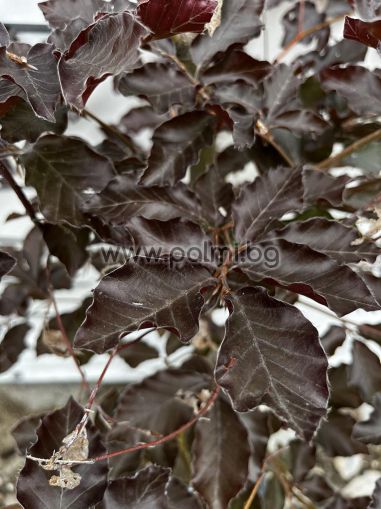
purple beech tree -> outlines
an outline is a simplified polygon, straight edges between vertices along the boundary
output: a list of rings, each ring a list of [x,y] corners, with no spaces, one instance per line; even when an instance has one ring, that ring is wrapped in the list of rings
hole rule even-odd
[[[379,252],[381,200],[381,72],[363,66],[368,47],[381,48],[381,4],[377,1],[329,1],[324,9],[315,1],[211,0],[48,0],[39,4],[51,31],[46,42],[30,46],[12,38],[0,23],[0,184],[14,191],[34,225],[20,250],[4,248],[0,255],[0,278],[8,274],[0,301],[0,314],[18,323],[6,330],[0,346],[0,369],[4,372],[14,364],[25,347],[28,308],[33,300],[49,301],[55,315],[44,327],[36,347],[37,352],[71,357],[82,378],[84,401],[69,400],[66,406],[46,415],[26,417],[12,430],[20,453],[27,459],[17,481],[17,499],[24,509],[119,509],[241,509],[272,508],[379,509],[381,490],[379,481],[373,497],[348,498],[343,491],[346,481],[335,468],[334,458],[363,454],[363,471],[380,464],[381,424],[381,365],[369,343],[381,343],[381,326],[355,323],[345,316],[358,309],[373,312],[381,309],[381,281],[372,270]],[[102,397],[102,381],[116,355],[133,367],[160,354],[145,338],[152,332],[159,342],[166,342],[167,367],[139,383],[128,385],[115,397]],[[96,86],[111,76],[117,93],[144,99],[145,105],[131,109],[116,125],[108,125],[85,107]],[[54,290],[71,288],[76,272],[86,264],[93,264],[101,274],[93,294],[74,312],[60,315]],[[282,51],[268,60],[257,60],[248,53],[245,44],[272,29],[271,9],[284,3]],[[69,118],[77,114],[99,125],[105,139],[98,146],[65,134]],[[322,336],[295,305],[301,295],[307,304],[317,302],[338,322]],[[110,354],[96,385],[90,388],[82,367],[94,354]],[[353,363],[328,369],[328,360],[349,336],[353,341]],[[268,439],[282,428],[296,432],[288,445],[276,451],[267,449]],[[253,162],[258,174],[252,183],[232,186],[235,174]],[[171,353],[190,343],[195,353],[178,367],[171,366]],[[152,131],[152,148],[145,150],[134,136],[145,128]],[[25,185],[36,189],[36,199],[28,200],[15,168],[25,173]],[[331,36],[331,25],[345,20],[344,37],[336,42]],[[214,324],[214,310],[226,309],[228,317],[224,328]],[[220,133],[231,133],[232,144],[223,150],[217,139]],[[356,409],[366,402],[374,409],[364,422]],[[290,50],[297,48],[298,57],[286,65]],[[367,223],[366,232],[357,225]]]

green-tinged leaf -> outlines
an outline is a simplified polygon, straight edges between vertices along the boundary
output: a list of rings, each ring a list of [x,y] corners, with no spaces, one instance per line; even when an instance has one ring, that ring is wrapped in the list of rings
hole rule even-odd
[[[246,288],[227,298],[231,313],[227,323],[226,335],[220,350],[216,370],[216,377],[219,383],[229,394],[237,411],[248,411],[262,404],[267,404],[291,427],[301,436],[307,439],[312,437],[327,409],[328,391],[326,375],[327,369],[327,360],[319,341],[317,331],[295,307],[270,298],[262,288]]]
[[[250,454],[247,432],[229,403],[220,397],[216,402],[208,415],[208,419],[197,423],[192,453],[193,459],[193,474],[192,483],[211,509],[224,509],[228,507],[229,501],[244,487],[248,474],[248,462]]]

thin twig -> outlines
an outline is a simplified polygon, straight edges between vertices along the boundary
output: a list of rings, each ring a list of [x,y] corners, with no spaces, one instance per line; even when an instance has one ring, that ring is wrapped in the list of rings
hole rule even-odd
[[[114,136],[121,140],[125,145],[135,152],[135,147],[130,137],[123,133],[118,129],[116,127],[106,123],[98,117],[93,113],[85,109],[82,112],[82,117],[90,119],[97,123],[104,131],[112,136]]]
[[[50,300],[53,305],[55,311],[56,319],[57,324],[60,331],[66,347],[75,364],[76,367],[81,377],[83,386],[88,392],[90,389],[90,387],[83,370],[75,354],[73,347],[69,338],[62,320],[54,294],[54,290],[51,283],[50,278],[50,271],[48,266],[47,271],[48,283],[48,289]]]
[[[31,220],[36,224],[38,224],[38,221],[36,217],[35,211],[32,205],[25,195],[21,188],[14,179],[14,178],[6,163],[4,161],[0,161],[0,173],[8,183],[17,196],[24,207]]]
[[[328,19],[309,28],[298,33],[285,47],[279,54],[275,59],[274,63],[279,63],[295,45],[305,38],[323,29],[327,28],[333,24],[343,19],[345,15],[339,15]]]
[[[381,128],[371,133],[355,142],[347,147],[337,154],[323,161],[314,167],[320,170],[327,170],[333,167],[343,159],[346,157],[359,150],[363,147],[375,141],[381,140]]]
[[[288,155],[284,150],[276,141],[273,135],[269,129],[264,124],[261,120],[258,120],[256,126],[256,133],[265,141],[269,144],[277,151],[290,167],[292,167],[296,164],[294,162]]]
[[[304,27],[305,13],[305,0],[300,0],[299,10],[298,21],[298,33],[304,32],[303,31]]]
[[[193,418],[185,424],[173,432],[158,439],[150,442],[143,443],[139,443],[129,448],[109,453],[86,460],[55,460],[55,463],[61,465],[69,465],[94,464],[94,463],[104,461],[111,458],[145,449],[152,448],[172,440],[186,431],[190,428],[202,417],[207,414],[215,402],[219,394],[221,389],[219,385],[216,386],[207,402],[205,404]],[[27,459],[33,460],[41,465],[49,462],[49,459],[43,459],[28,455]]]
[[[244,509],[250,509],[253,502],[255,498],[262,481],[265,475],[265,473],[262,473],[258,478],[251,492],[249,497],[246,502],[243,508]]]

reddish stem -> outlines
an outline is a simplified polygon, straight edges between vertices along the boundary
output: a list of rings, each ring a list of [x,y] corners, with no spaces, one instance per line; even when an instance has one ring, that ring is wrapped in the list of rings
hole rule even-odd
[[[173,432],[158,439],[150,442],[137,444],[129,448],[102,455],[91,459],[92,462],[98,462],[118,456],[157,446],[167,442],[175,438],[189,429],[203,416],[208,413],[208,412],[215,402],[220,392],[221,388],[218,384],[213,391],[210,398],[202,408],[191,420]]]

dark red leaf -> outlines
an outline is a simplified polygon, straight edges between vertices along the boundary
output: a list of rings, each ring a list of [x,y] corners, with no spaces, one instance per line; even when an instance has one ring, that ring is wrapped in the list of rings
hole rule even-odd
[[[216,401],[208,416],[208,420],[200,421],[196,427],[192,453],[193,459],[192,470],[193,474],[192,483],[211,509],[224,509],[228,507],[230,500],[244,487],[248,474],[248,462],[250,454],[247,432],[237,415],[228,402],[221,398]]]
[[[305,439],[311,439],[327,409],[328,391],[326,376],[328,362],[319,341],[317,331],[295,307],[276,300],[268,296],[265,290],[258,288],[246,288],[227,298],[231,313],[227,323],[226,336],[220,350],[216,370],[216,377],[219,383],[229,394],[237,411],[248,411],[262,404],[267,404],[292,428]]]
[[[134,262],[130,262],[103,278],[94,293],[94,301],[87,313],[86,320],[77,333],[75,344],[78,348],[84,348],[98,353],[102,353],[115,346],[124,334],[143,328],[155,326],[175,331],[182,341],[189,342],[198,330],[199,315],[204,303],[201,291],[216,284],[208,270],[199,265],[190,263],[184,260],[181,264],[172,262],[172,268],[169,260],[157,261],[139,258]]]
[[[102,17],[78,36],[69,49],[61,58],[58,67],[62,89],[66,102],[77,109],[82,110],[96,86],[110,75],[115,75],[134,67],[138,58],[138,50],[142,37],[147,33],[144,28],[128,11],[118,14],[111,14]],[[110,47],[114,48],[110,59]],[[92,57],[95,53],[97,57],[95,61]]]
[[[158,127],[153,136],[153,145],[147,167],[142,178],[141,177],[140,183],[146,186],[157,186],[174,185],[185,176],[188,167],[196,164],[199,158],[199,153],[201,149],[212,144],[213,138],[213,117],[203,112],[196,111],[176,117],[164,123]]]
[[[180,3],[176,0],[140,0],[138,6],[137,13],[143,24],[151,30],[153,38],[162,39],[178,34],[188,32],[194,32],[198,33],[203,32],[205,25],[210,22],[217,6],[217,0],[185,0]]]
[[[134,134],[144,129],[155,129],[162,123],[169,119],[169,115],[160,114],[156,113],[150,106],[142,106],[131,110],[123,117],[120,122],[119,127],[123,132],[127,133]]]
[[[347,16],[345,19],[344,32],[344,38],[356,41],[376,49],[379,48],[381,41],[381,20],[367,22],[357,19],[352,18]]]
[[[145,361],[154,359],[158,358],[159,354],[158,350],[142,342],[137,343],[119,353],[120,355],[129,366],[135,368]]]

